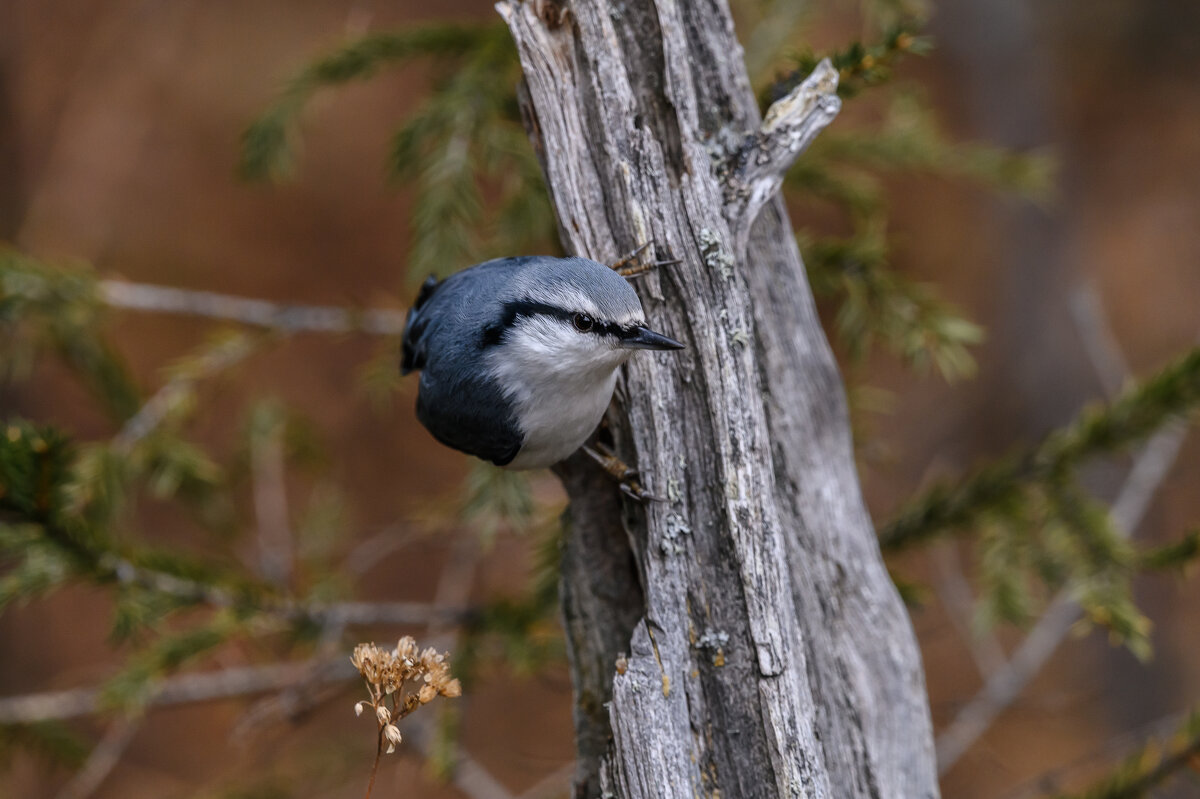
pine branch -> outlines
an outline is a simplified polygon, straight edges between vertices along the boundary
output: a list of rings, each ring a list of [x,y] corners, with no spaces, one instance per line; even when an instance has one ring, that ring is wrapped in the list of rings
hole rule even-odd
[[[1171,741],[1159,747],[1149,743],[1128,759],[1113,773],[1098,781],[1081,793],[1057,794],[1055,799],[1140,799],[1149,795],[1151,790],[1161,785],[1185,769],[1200,770],[1200,712],[1193,712]]]
[[[0,371],[10,378],[27,375],[38,355],[47,350],[56,353],[67,366],[80,377],[88,389],[114,418],[123,420],[135,412],[140,403],[140,391],[123,360],[102,335],[104,311],[94,274],[84,267],[49,264],[0,246],[0,326],[6,337],[6,347],[0,354]]]
[[[462,57],[450,76],[441,82],[394,136],[389,162],[392,179],[414,187],[413,239],[408,274],[416,281],[431,273],[441,275],[485,255],[504,256],[553,243],[554,221],[540,169],[524,133],[515,99],[515,87],[520,79],[520,67],[510,38],[502,26]],[[485,192],[499,196],[497,201],[484,203]]]
[[[1142,440],[1163,425],[1192,411],[1200,402],[1200,348],[1193,349],[1144,382],[1127,391],[1112,403],[1085,409],[1072,423],[1050,434],[1038,447],[1003,459],[984,468],[956,485],[940,485],[908,504],[893,521],[882,528],[879,536],[884,550],[897,551],[941,534],[974,526],[987,516],[1009,514],[1025,489],[1071,471],[1092,458],[1120,451]]]
[[[248,621],[231,612],[223,611],[200,623],[181,631],[162,634],[123,662],[120,670],[105,682],[101,689],[100,705],[105,709],[118,709],[126,712],[140,711],[155,692],[155,686],[185,665],[215,650],[250,627]]]
[[[968,348],[982,340],[984,331],[938,297],[930,288],[912,282],[888,267],[888,245],[880,229],[869,223],[849,239],[798,237],[815,295],[840,299],[836,320],[838,338],[847,347],[852,358],[863,358],[878,340],[918,369],[933,364],[946,380],[972,375],[976,365]]]
[[[932,111],[918,94],[898,92],[892,99],[882,123],[876,129],[836,131],[814,144],[813,157],[819,162],[875,173],[886,172],[930,175],[942,178],[964,181],[1042,201],[1050,199],[1053,192],[1056,165],[1050,154],[1035,152],[1017,152],[985,143],[958,141],[945,132]]]
[[[1004,665],[989,676],[982,689],[964,705],[938,736],[936,742],[939,773],[945,774],[1016,698],[1050,658],[1079,619],[1081,611],[1065,588],[1057,593],[1045,611]],[[1147,510],[1150,498],[1175,460],[1183,439],[1183,428],[1176,426],[1167,426],[1156,434],[1139,452],[1111,509],[1112,525],[1125,536],[1132,536]]]
[[[0,606],[11,600],[27,599],[75,578],[101,585],[115,584],[156,594],[169,600],[165,609],[202,605],[243,615],[261,615],[281,619],[292,624],[321,625],[335,621],[342,625],[460,623],[475,618],[463,608],[440,609],[423,603],[312,603],[281,595],[276,588],[149,550],[141,550],[109,540],[95,525],[85,524],[74,515],[65,489],[72,481],[72,449],[68,440],[50,429],[15,421],[8,424],[0,441],[0,553],[19,559],[17,567],[0,580]]]
[[[229,668],[209,672],[188,674],[169,678],[156,685],[143,706],[148,709],[239,698],[288,689],[307,680],[313,689],[360,679],[360,675],[343,654],[333,658]],[[7,730],[25,730],[50,723],[98,714],[104,711],[101,689],[80,688],[69,690],[0,698],[0,735]],[[488,771],[466,752],[459,748],[455,755],[454,783],[466,795],[475,799],[512,799],[511,795]],[[428,756],[431,736],[430,726],[414,718],[414,723],[405,729],[406,737]]]
[[[297,120],[312,97],[321,89],[371,77],[383,66],[403,63],[421,57],[445,57],[461,55],[478,46],[481,40],[494,33],[497,25],[465,25],[453,23],[434,23],[397,32],[373,33],[351,41],[309,65],[290,81],[274,105],[249,126],[243,135],[239,172],[244,178],[254,180],[285,177],[291,171],[295,158]]]
[[[321,88],[371,76],[382,65],[427,56],[445,59],[430,95],[408,118],[394,137],[389,160],[392,176],[414,187],[413,237],[408,274],[416,281],[431,273],[443,275],[484,255],[505,255],[553,245],[554,222],[541,174],[524,135],[514,94],[521,70],[511,40],[503,24],[470,26],[443,24],[363,37],[313,64],[293,80],[270,109],[244,134],[241,172],[248,178],[280,177],[290,172],[294,160],[296,120],[313,94]],[[485,192],[499,201],[484,203]]]
[[[1200,559],[1200,527],[1188,532],[1178,541],[1143,551],[1139,555],[1139,568],[1152,571],[1183,570]]]
[[[11,755],[16,751],[32,753],[48,764],[76,768],[82,765],[88,757],[87,743],[73,727],[56,720],[27,722],[0,722],[0,766],[8,766]]]
[[[925,55],[932,50],[932,39],[918,35],[922,24],[918,20],[908,19],[894,26],[884,34],[879,42],[872,44],[853,42],[835,53],[819,57],[810,51],[795,57],[795,69],[773,81],[763,94],[772,103],[789,92],[809,75],[821,60],[828,59],[838,72],[838,94],[846,98],[855,96],[864,89],[884,84],[891,79],[895,65],[904,54]]]

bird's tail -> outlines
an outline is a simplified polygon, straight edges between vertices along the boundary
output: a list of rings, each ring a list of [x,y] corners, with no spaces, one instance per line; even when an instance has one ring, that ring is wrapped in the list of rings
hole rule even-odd
[[[422,307],[434,293],[440,284],[439,280],[431,274],[423,284],[408,314],[402,339],[401,375],[406,375],[412,371],[423,368],[425,361],[425,349],[422,339],[423,334],[428,322],[420,313]]]

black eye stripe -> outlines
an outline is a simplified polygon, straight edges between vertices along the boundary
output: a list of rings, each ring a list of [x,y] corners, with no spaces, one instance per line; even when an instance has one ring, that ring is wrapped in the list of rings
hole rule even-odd
[[[593,320],[590,329],[581,332],[599,335],[610,335],[623,339],[637,335],[638,325],[622,325],[612,322],[605,322],[578,311],[567,310],[554,305],[528,300],[514,300],[503,303],[500,319],[485,328],[482,344],[486,347],[501,343],[505,332],[514,326],[519,317],[547,316],[558,319],[578,328],[575,324],[575,317],[584,316]]]

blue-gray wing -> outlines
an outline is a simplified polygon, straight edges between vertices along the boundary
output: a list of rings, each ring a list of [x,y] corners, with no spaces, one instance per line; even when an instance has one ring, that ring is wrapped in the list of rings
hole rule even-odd
[[[422,373],[417,402],[417,417],[438,441],[447,446],[502,466],[511,462],[518,453],[523,442],[523,437],[511,413],[508,402],[497,392],[486,385],[470,380],[444,380],[437,369],[426,368]]]
[[[401,373],[421,370],[416,416],[440,443],[499,465],[506,465],[518,454],[524,438],[512,413],[511,406],[485,370],[484,349],[485,330],[498,314],[500,291],[511,269],[525,259],[501,259],[464,270],[440,282],[430,277],[423,286],[408,317],[402,343]]]

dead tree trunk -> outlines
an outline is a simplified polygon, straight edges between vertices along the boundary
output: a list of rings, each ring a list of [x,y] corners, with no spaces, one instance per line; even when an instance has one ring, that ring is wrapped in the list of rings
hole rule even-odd
[[[787,166],[838,111],[835,71],[824,63],[803,85],[759,117],[724,0],[580,0],[569,6],[511,0],[498,5],[517,43],[526,80],[524,106],[531,137],[541,156],[567,250],[605,262],[649,240],[657,257],[683,259],[637,283],[651,325],[689,345],[680,355],[637,357],[629,364],[610,423],[618,453],[639,468],[648,489],[666,500],[639,505],[624,501],[592,464],[570,461],[559,470],[572,500],[563,555],[563,609],[575,682],[580,794],[590,797],[936,797],[937,783],[924,681],[911,624],[884,568],[854,470],[846,405],[836,366],[819,324],[786,213],[776,194]]]

